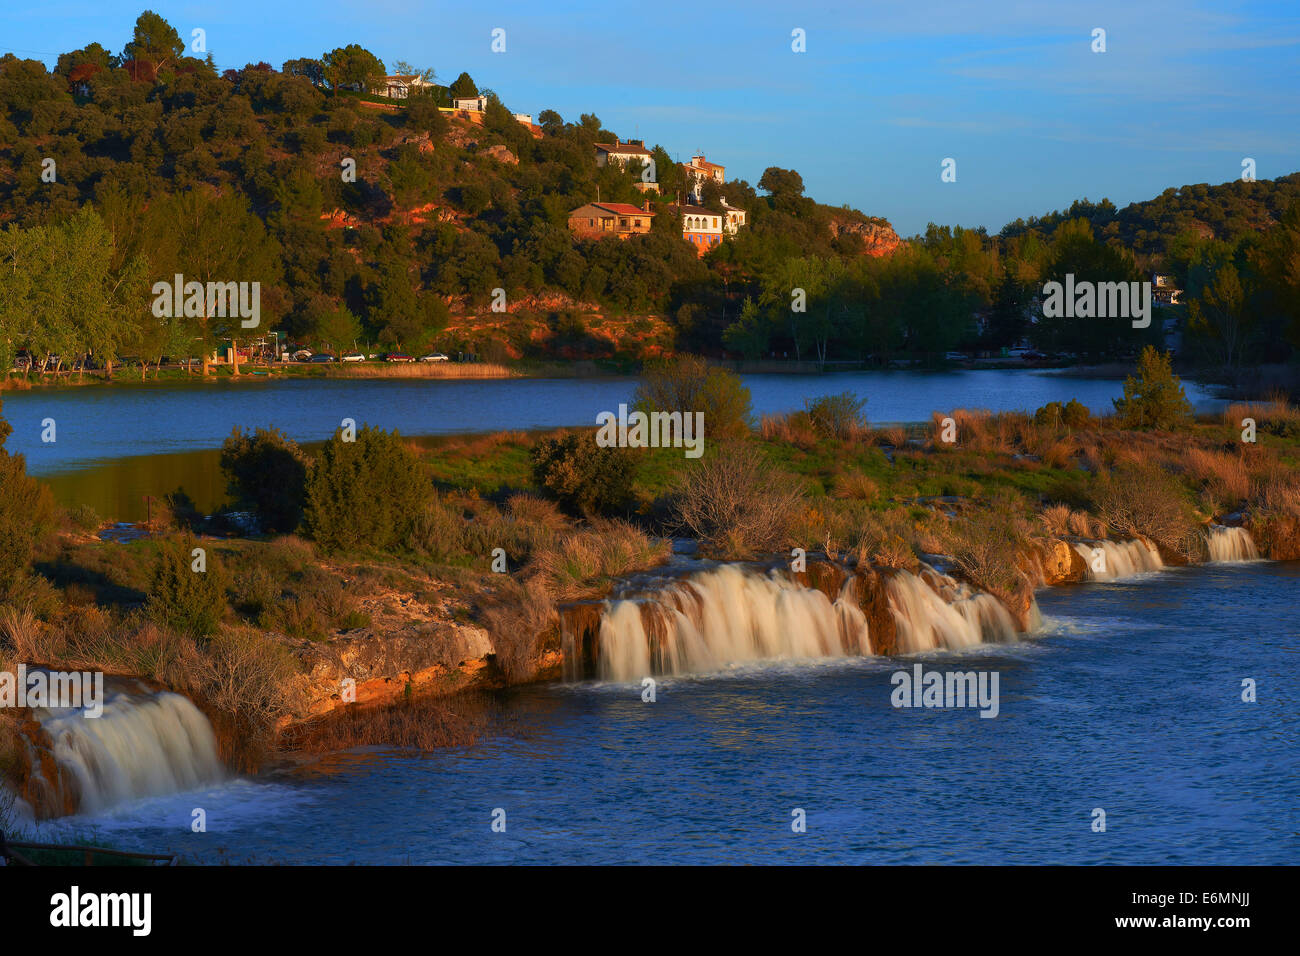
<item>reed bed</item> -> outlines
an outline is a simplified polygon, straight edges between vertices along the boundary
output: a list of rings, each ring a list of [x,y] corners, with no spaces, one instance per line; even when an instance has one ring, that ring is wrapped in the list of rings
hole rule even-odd
[[[492,379],[516,377],[516,373],[504,365],[493,363],[459,363],[447,362],[425,363],[413,362],[409,363],[359,363],[355,364],[343,363],[329,366],[326,373],[330,377],[370,378],[377,379]]]

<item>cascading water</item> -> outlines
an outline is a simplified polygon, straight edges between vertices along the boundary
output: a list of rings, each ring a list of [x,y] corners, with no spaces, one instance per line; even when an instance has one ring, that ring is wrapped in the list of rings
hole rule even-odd
[[[1118,542],[1103,540],[1074,543],[1074,547],[1085,561],[1084,581],[1110,581],[1133,576],[1140,573],[1161,570],[1165,565],[1155,546],[1139,539]]]
[[[648,675],[712,672],[733,664],[760,660],[868,656],[876,652],[857,590],[861,582],[850,573],[831,591],[835,599],[778,571],[764,571],[723,564],[635,597],[606,601],[599,616],[595,674],[605,680],[636,681]],[[996,599],[926,567],[928,582],[905,571],[891,572],[884,590],[897,632],[896,650],[906,653],[970,647],[981,643],[1014,639],[1016,628],[1010,612]],[[582,654],[581,642],[568,635],[570,654]]]
[[[93,813],[123,801],[193,789],[220,781],[226,772],[218,754],[216,737],[206,717],[184,695],[150,690],[133,682],[112,681],[107,687],[102,717],[88,719],[79,708],[34,708],[32,713],[48,743],[47,760],[34,760],[29,792],[46,794],[45,804]]]
[[[1240,527],[1228,527],[1211,523],[1206,530],[1206,546],[1210,562],[1242,562],[1261,560],[1258,550],[1248,531]]]
[[[729,664],[766,659],[831,657],[872,653],[864,615],[843,596],[832,603],[823,593],[775,573],[765,575],[726,564],[666,586],[647,601],[628,599],[610,602],[600,620],[599,675],[606,680],[634,680],[653,673],[671,674],[715,671]]]
[[[992,595],[974,590],[950,577],[926,567],[921,574],[932,583],[905,572],[895,574],[887,583],[891,611],[897,627],[899,652],[907,654],[967,648],[983,643],[1014,640],[1016,632],[1015,623],[1007,609]]]

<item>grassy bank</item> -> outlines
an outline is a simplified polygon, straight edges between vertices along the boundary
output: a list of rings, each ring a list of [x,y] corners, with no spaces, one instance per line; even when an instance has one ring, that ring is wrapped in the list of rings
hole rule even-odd
[[[944,555],[957,574],[1016,608],[1040,579],[1042,555],[1060,541],[1145,538],[1173,564],[1205,560],[1203,528],[1213,521],[1245,524],[1267,558],[1300,559],[1300,410],[1280,400],[1193,418],[1174,392],[1177,380],[1137,382],[1123,413],[1097,418],[1075,403],[1048,405],[1033,415],[955,409],[913,427],[874,428],[853,396],[827,396],[792,414],[749,420],[745,390],[733,377],[700,367],[692,403],[704,403],[709,429],[703,458],[688,459],[680,448],[601,448],[591,429],[401,440],[366,430],[351,445],[338,436],[310,454],[271,432],[231,440],[223,462],[237,499],[275,531],[248,537],[219,515],[210,520],[177,505],[158,514],[146,537],[124,542],[100,540],[98,516],[72,512],[36,541],[28,569],[11,579],[0,607],[0,670],[21,661],[139,676],[190,695],[213,718],[228,763],[249,769],[283,748],[322,749],[381,742],[420,747],[469,742],[482,731],[481,708],[463,693],[553,676],[559,667],[558,605],[603,595],[616,579],[666,560],[670,535],[693,536],[707,556],[736,560],[814,550],[885,568],[913,568],[927,556]],[[342,678],[356,679],[361,708],[349,717],[335,711]],[[13,743],[0,751],[0,770],[14,776],[19,763]],[[205,574],[188,573],[194,548],[206,553]],[[660,394],[649,376],[639,397]]]

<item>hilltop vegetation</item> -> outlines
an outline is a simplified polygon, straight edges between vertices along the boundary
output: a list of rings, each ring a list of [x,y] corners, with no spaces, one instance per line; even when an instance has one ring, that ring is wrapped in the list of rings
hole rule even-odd
[[[1187,187],[1117,212],[1106,202],[1008,226],[1001,235],[937,226],[902,246],[884,220],[808,198],[799,172],[772,164],[756,182],[706,183],[702,204],[719,211],[723,200],[748,212],[749,224],[701,260],[667,207],[687,185],[668,148],[651,148],[661,196],[639,193],[640,168],[596,165],[594,145],[622,138],[590,112],[568,122],[551,109],[536,114],[538,136],[464,72],[447,87],[435,82],[393,102],[366,92],[387,66],[356,43],[273,67],[265,62],[219,73],[211,58],[195,59],[166,20],[146,11],[119,56],[98,43],[61,55],[54,69],[6,54],[0,66],[0,362],[26,347],[39,357],[204,355],[225,339],[279,329],[297,342],[474,352],[491,360],[558,355],[639,359],[680,350],[747,358],[845,359],[883,364],[904,357],[939,364],[948,350],[998,349],[1029,337],[1042,349],[1094,359],[1133,355],[1145,344],[1160,344],[1162,321],[1137,332],[1125,320],[1031,324],[1029,311],[1044,282],[1070,273],[1099,281],[1136,281],[1156,266],[1172,270],[1187,290],[1189,331],[1184,354],[1227,368],[1288,357],[1300,329],[1295,255],[1300,246],[1300,213],[1286,214],[1297,180]],[[217,315],[160,318],[151,311],[153,284],[179,274],[193,280],[261,283],[260,325],[248,333]],[[652,231],[620,241],[576,238],[567,229],[568,212],[598,196],[608,202],[655,204]],[[454,98],[483,94],[487,109],[471,116],[440,110]],[[430,80],[434,71],[399,65]]]

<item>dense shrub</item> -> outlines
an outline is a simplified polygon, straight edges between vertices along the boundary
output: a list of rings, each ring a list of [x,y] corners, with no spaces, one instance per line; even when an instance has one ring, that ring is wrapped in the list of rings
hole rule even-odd
[[[1074,398],[1065,404],[1055,401],[1051,402],[1035,411],[1034,423],[1041,426],[1062,427],[1072,430],[1086,429],[1092,424],[1092,417],[1088,408]]]
[[[193,570],[197,559],[193,553],[197,546],[195,538],[187,534],[181,538],[163,544],[154,568],[147,607],[148,614],[156,622],[177,631],[199,637],[214,633],[226,609],[225,576],[211,548],[205,548],[204,571]]]
[[[1186,499],[1186,491],[1178,480],[1157,466],[1148,464],[1125,464],[1102,476],[1095,494],[1095,511],[1112,532],[1128,537],[1143,536],[1169,550],[1186,554],[1196,552],[1192,542],[1196,526]]]
[[[222,447],[220,465],[227,478],[229,492],[237,507],[254,513],[262,530],[268,532],[289,532],[296,529],[302,517],[309,460],[299,447],[275,428],[257,430],[251,434],[244,434],[237,426]]]
[[[738,438],[748,434],[751,409],[750,393],[737,376],[720,368],[710,367],[705,359],[691,355],[649,364],[633,399],[636,408],[649,413],[657,411],[666,412],[703,413],[705,434],[712,440]]]
[[[563,433],[539,441],[530,454],[535,481],[569,510],[584,513],[604,513],[622,508],[629,500],[638,462],[636,450],[623,448],[603,448],[596,445],[594,434]]]
[[[355,433],[355,441],[345,441],[343,431],[337,432],[320,452],[309,475],[304,515],[306,528],[324,551],[371,549],[389,550],[406,543],[413,522],[433,491],[416,456],[405,447],[397,433],[366,427]]]
[[[291,656],[286,648],[250,629],[236,628],[214,637],[209,643],[198,671],[199,691],[213,711],[222,759],[239,770],[251,771],[256,768],[270,743],[277,720],[294,706],[291,681],[297,670]]]
[[[819,435],[844,440],[855,439],[868,429],[864,409],[867,402],[865,398],[858,398],[854,393],[846,391],[835,395],[823,396],[805,403],[806,410],[813,427]]]
[[[30,564],[35,544],[54,524],[56,509],[52,495],[47,487],[26,474],[24,455],[12,455],[2,447],[13,428],[0,417],[0,597],[7,595],[25,575]]]
[[[711,549],[736,558],[781,548],[804,505],[804,493],[797,478],[779,471],[756,450],[748,445],[728,444],[718,449],[688,469],[673,492],[672,501],[679,528],[698,538]]]
[[[1179,378],[1172,373],[1170,354],[1158,352],[1152,345],[1143,349],[1139,361],[1140,378],[1129,376],[1125,381],[1123,398],[1113,401],[1124,427],[1171,429],[1188,420],[1192,413],[1192,407],[1187,398]]]

